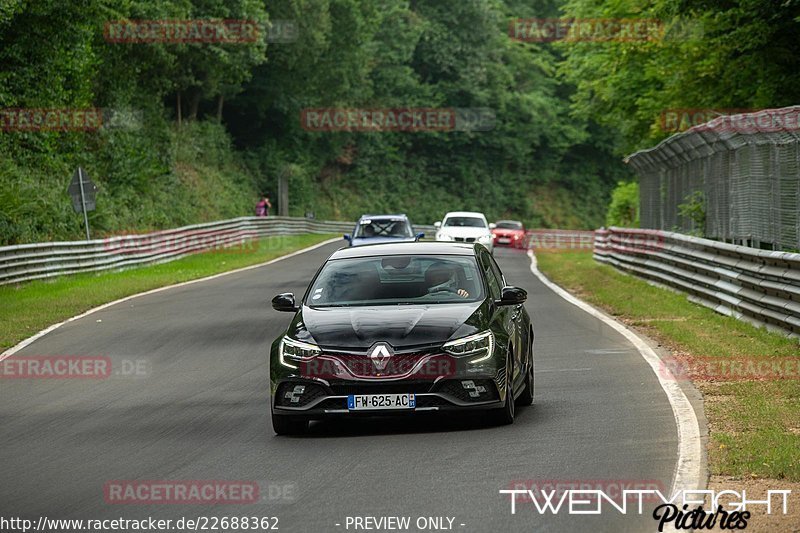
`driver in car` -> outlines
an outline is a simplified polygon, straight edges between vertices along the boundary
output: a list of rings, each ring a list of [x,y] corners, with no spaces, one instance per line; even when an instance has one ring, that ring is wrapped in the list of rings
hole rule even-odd
[[[428,268],[425,273],[426,284],[428,285],[428,293],[443,292],[452,292],[464,298],[469,297],[469,293],[466,289],[458,287],[458,276],[455,267],[444,263],[435,263]]]

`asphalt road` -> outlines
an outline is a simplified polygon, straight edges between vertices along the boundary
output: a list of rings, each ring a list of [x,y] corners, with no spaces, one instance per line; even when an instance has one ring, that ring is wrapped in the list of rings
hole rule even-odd
[[[101,519],[105,518],[277,516],[280,531],[355,531],[347,516],[408,516],[413,528],[418,517],[451,517],[454,531],[654,531],[656,523],[648,516],[624,515],[606,508],[600,516],[539,515],[530,503],[520,503],[512,516],[509,499],[497,492],[519,480],[582,481],[613,487],[617,481],[658,483],[669,490],[677,454],[676,426],[670,406],[655,376],[633,346],[606,325],[557,297],[531,274],[528,259],[521,251],[497,250],[496,257],[508,280],[529,290],[528,309],[535,323],[536,406],[519,410],[515,425],[495,428],[470,418],[386,419],[315,423],[306,437],[275,437],[268,418],[268,344],[287,326],[290,315],[272,311],[268,300],[279,291],[303,292],[312,274],[337,245],[329,245],[264,267],[129,300],[67,324],[37,340],[17,355],[110,357],[114,371],[107,379],[79,380],[0,379],[0,517]],[[260,483],[259,502],[239,505],[133,504],[109,503],[103,489],[110,480],[237,480]]]

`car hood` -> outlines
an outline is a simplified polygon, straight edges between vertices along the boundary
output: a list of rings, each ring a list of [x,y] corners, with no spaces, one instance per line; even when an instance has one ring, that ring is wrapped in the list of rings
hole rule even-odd
[[[360,237],[358,238],[353,238],[351,242],[353,246],[365,245],[370,244],[392,243],[396,242],[413,241],[415,240],[415,237],[368,237],[364,238]]]
[[[380,341],[387,342],[395,348],[440,344],[450,339],[468,335],[484,329],[487,312],[484,301],[469,303],[439,304],[424,306],[403,305],[317,308],[303,306],[287,332],[291,336],[326,348],[355,349],[366,349]]]
[[[511,236],[516,234],[520,234],[522,235],[525,233],[524,230],[512,229],[495,229],[491,231],[495,235]]]

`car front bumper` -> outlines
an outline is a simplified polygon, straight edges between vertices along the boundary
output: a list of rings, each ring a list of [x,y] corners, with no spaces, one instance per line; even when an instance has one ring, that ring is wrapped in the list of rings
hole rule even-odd
[[[524,248],[524,238],[520,237],[516,237],[516,239],[514,235],[500,234],[502,235],[495,235],[493,240],[494,246],[502,246],[518,248]]]
[[[405,380],[391,380],[366,382],[356,381],[326,382],[295,377],[282,380],[274,384],[271,405],[274,414],[310,419],[316,419],[340,416],[399,416],[426,413],[495,409],[503,407],[505,395],[505,380],[498,382],[498,377],[473,377],[458,379],[452,377],[434,382],[423,383]],[[348,395],[403,394],[415,394],[416,407],[403,409],[348,410]],[[296,394],[301,386],[304,392]]]
[[[289,366],[281,362],[278,356],[279,339],[273,343],[270,360],[270,401],[273,414],[315,419],[333,416],[363,416],[406,415],[414,413],[490,409],[503,407],[506,397],[506,366],[508,353],[495,345],[493,356],[476,364],[471,357],[455,357],[442,351],[437,345],[396,350],[387,367],[379,372],[365,350],[345,351],[330,351],[323,348],[323,353],[305,363],[299,363]],[[349,410],[348,395],[415,394],[417,407],[400,409]]]

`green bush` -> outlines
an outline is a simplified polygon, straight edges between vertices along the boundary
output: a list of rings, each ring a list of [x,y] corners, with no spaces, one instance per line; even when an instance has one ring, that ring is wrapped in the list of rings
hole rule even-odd
[[[706,212],[706,205],[705,196],[702,191],[695,191],[685,197],[684,202],[678,205],[678,213],[688,224],[684,224],[684,229],[688,225],[688,233],[695,236],[703,237],[705,232]]]
[[[606,226],[632,227],[636,228],[640,227],[639,186],[637,182],[619,182],[617,186],[613,191],[611,200],[606,217]]]

